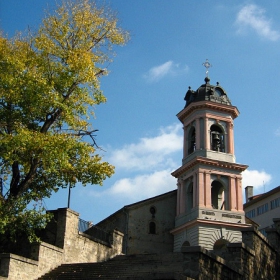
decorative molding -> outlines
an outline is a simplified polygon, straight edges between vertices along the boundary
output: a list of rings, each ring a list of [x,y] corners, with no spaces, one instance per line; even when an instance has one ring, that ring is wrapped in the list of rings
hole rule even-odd
[[[182,176],[184,173],[198,165],[204,165],[208,166],[221,168],[233,170],[237,171],[242,172],[247,169],[248,166],[246,165],[234,163],[220,161],[203,157],[197,157],[192,160],[171,173],[171,175],[177,178],[180,176]]]
[[[192,103],[177,114],[178,119],[183,123],[185,118],[190,115],[190,114],[196,110],[201,109],[208,109],[220,112],[229,113],[234,120],[239,115],[239,111],[236,106],[222,104],[209,101],[200,101],[198,102],[194,102]]]

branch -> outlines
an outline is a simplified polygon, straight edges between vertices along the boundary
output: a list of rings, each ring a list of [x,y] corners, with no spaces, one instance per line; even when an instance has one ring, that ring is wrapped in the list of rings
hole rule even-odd
[[[19,165],[17,161],[14,161],[12,165],[12,179],[10,185],[10,194],[13,196],[17,196],[19,189],[20,173],[19,169]]]
[[[93,146],[95,146],[99,149],[101,149],[97,144],[95,138],[93,138],[97,135],[93,135],[93,133],[99,131],[98,129],[94,129],[96,130],[88,131],[84,130],[80,130],[75,133],[69,133],[68,135],[72,136],[79,137],[89,136],[93,142]]]
[[[45,122],[42,127],[40,131],[42,133],[46,133],[51,126],[57,119],[61,114],[62,113],[62,109],[58,108],[52,113],[46,115],[46,119]],[[68,99],[75,89],[77,87],[78,83],[77,81],[75,82],[74,82],[68,90],[66,95],[63,95],[64,98],[62,102],[64,102]]]

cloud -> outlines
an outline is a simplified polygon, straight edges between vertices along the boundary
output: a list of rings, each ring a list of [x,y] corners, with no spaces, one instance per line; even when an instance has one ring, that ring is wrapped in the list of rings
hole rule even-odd
[[[129,144],[112,151],[109,156],[108,161],[116,167],[116,176],[120,177],[109,188],[97,190],[91,190],[89,195],[96,197],[101,197],[114,198],[114,200],[123,201],[124,204],[129,204],[140,200],[149,198],[169,191],[176,188],[176,180],[170,173],[179,166],[179,162],[174,160],[174,155],[179,152],[182,153],[182,128],[181,124],[176,124],[161,128],[156,136],[142,138],[136,143]]]
[[[153,67],[143,76],[150,82],[156,82],[163,78],[167,76],[174,75],[172,76],[177,75],[181,73],[186,73],[184,72],[188,71],[188,66],[182,67],[181,68],[180,64],[176,64],[172,61],[170,60],[158,66]]]
[[[160,168],[173,167],[175,164],[169,155],[173,154],[178,151],[182,150],[182,138],[181,133],[182,129],[180,123],[175,125],[170,126],[163,128],[161,128],[158,135],[154,137],[146,138],[141,138],[138,143],[134,144],[130,144],[126,145],[119,149],[113,150],[108,160],[111,163],[116,166],[116,170],[122,169],[131,170],[150,170],[151,168],[156,169]]]
[[[252,170],[245,170],[242,175],[243,179],[242,178],[244,188],[247,186],[254,186],[254,188],[259,189],[257,188],[262,188],[265,184],[269,184],[272,178],[272,176],[264,171]]]
[[[280,33],[277,31],[272,29],[271,22],[271,20],[266,18],[265,14],[265,10],[258,6],[253,4],[249,4],[245,6],[238,12],[237,16],[236,23],[239,27],[238,31],[239,33],[243,33],[248,27],[253,29],[254,30],[262,37],[272,41],[277,41],[280,37]]]
[[[128,198],[134,200],[132,201],[137,201],[155,196],[167,192],[176,188],[176,179],[171,176],[171,170],[167,169],[168,170],[164,170],[153,172],[155,173],[139,175],[133,178],[124,178],[116,181],[112,187],[106,191],[107,194],[124,198]]]

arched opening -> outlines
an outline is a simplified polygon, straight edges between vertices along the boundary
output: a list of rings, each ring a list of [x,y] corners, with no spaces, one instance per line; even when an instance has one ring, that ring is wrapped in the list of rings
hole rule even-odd
[[[156,209],[153,205],[151,208],[150,206],[150,213],[152,214],[152,218],[155,218]]]
[[[191,127],[188,134],[188,155],[194,152],[196,148],[196,137],[195,128],[193,127]]]
[[[211,185],[211,202],[212,206],[214,209],[218,209],[220,210],[225,209],[225,203],[224,188],[220,181],[213,181]]]
[[[189,247],[190,246],[190,242],[188,241],[184,241],[184,242],[181,247],[182,250],[184,247]]]
[[[210,129],[211,133],[211,149],[215,151],[221,152],[225,152],[225,137],[223,129],[220,126],[216,125],[212,125]]]
[[[193,207],[193,182],[192,182],[187,186],[186,193],[186,213],[189,213]]]
[[[226,250],[227,246],[227,244],[230,242],[224,239],[220,239],[216,241],[214,245],[213,250],[218,251],[222,251]]]
[[[149,225],[149,234],[156,234],[156,226],[155,222],[150,222]]]

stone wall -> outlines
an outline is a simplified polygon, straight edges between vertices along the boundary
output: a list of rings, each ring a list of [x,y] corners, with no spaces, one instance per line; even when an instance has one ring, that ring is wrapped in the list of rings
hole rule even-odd
[[[277,252],[274,247],[270,244],[268,239],[263,236],[260,232],[253,228],[247,229],[242,229],[242,241],[249,247],[254,251],[254,257],[248,265],[251,264],[252,269],[248,268],[252,280],[253,279],[279,279],[280,275],[278,274],[277,267],[279,267],[279,256]],[[280,236],[278,235],[278,241]],[[247,261],[246,259],[242,261]]]
[[[64,256],[63,263],[80,262],[90,262],[103,261],[116,255],[121,253],[122,241],[123,234],[115,230],[111,231],[112,237],[111,235],[112,242],[110,243],[96,240],[93,236],[79,232],[78,231],[79,214],[76,212],[69,209],[63,208],[65,209],[60,209],[57,218],[57,224],[65,225],[65,229],[63,226],[59,226],[57,230],[56,246],[64,248]]]
[[[239,280],[243,279],[242,277],[242,273],[240,270],[233,267],[222,258],[210,252],[204,248],[200,246],[192,246],[188,247],[182,247],[182,253],[184,253],[184,262],[183,267],[184,275],[198,280],[203,279],[219,280],[224,279],[230,279]]]
[[[52,211],[54,215],[54,219],[49,225],[43,237],[43,240],[48,240],[51,244],[44,242],[31,244],[31,254],[29,258],[25,258],[12,254],[0,254],[0,279],[18,280],[19,279],[25,280],[35,279],[61,264],[64,263],[70,263],[95,262],[104,261],[121,253],[122,247],[123,234],[117,231],[113,231],[111,234],[110,242],[106,242],[99,240],[92,236],[82,233],[78,231],[79,214],[76,212],[66,208],[62,208],[55,211]]]
[[[242,243],[229,243],[223,250],[217,251],[209,251],[200,246],[192,246],[182,247],[182,253],[184,253],[184,275],[198,280],[203,279],[229,279],[240,280],[247,279],[251,280],[260,279],[280,279],[280,262],[279,247],[274,247],[273,245],[280,245],[280,231],[276,229],[269,229],[268,238],[264,237],[261,233],[254,228],[246,228],[241,230],[242,236]],[[280,222],[279,218],[276,222]]]
[[[161,200],[152,200],[142,204],[141,207],[131,207],[129,210],[129,219],[127,235],[128,239],[127,250],[127,254],[159,253],[173,252],[174,237],[170,232],[174,227],[174,219],[176,212],[176,194],[175,192]],[[155,227],[155,232],[151,234],[149,226],[150,223],[154,223]],[[151,206],[156,210],[154,214],[150,213]]]
[[[33,260],[12,254],[1,254],[0,257],[0,279],[9,279],[13,280],[22,279],[33,279],[37,276],[38,270],[38,262]]]
[[[165,194],[127,206],[97,224],[97,226],[107,231],[111,231],[116,228],[124,234],[123,251],[124,254],[162,253],[173,252],[174,236],[169,232],[174,228],[174,218],[176,214],[176,204],[177,196],[176,191],[172,191]],[[151,234],[149,226],[153,222],[155,226],[155,232]],[[155,209],[155,213],[151,214],[151,208]]]

